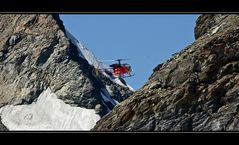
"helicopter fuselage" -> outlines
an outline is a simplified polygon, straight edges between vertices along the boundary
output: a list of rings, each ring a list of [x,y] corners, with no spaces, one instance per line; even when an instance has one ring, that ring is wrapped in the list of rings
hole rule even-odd
[[[119,67],[115,67],[114,66],[113,71],[114,76],[120,76],[125,74],[129,72],[129,71],[128,67],[124,66],[117,66]]]

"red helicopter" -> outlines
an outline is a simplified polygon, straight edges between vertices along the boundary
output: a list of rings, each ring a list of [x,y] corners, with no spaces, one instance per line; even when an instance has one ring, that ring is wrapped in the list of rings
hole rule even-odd
[[[133,72],[133,71],[130,65],[126,63],[123,64],[120,62],[128,59],[118,59],[116,60],[108,60],[111,61],[118,61],[118,63],[116,63],[109,65],[110,67],[110,71],[113,75],[115,77],[121,78],[132,77],[134,75]]]

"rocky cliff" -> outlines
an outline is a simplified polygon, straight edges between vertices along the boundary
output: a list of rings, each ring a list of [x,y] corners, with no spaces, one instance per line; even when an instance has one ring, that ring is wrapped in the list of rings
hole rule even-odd
[[[58,15],[27,14],[23,15],[17,14],[1,14],[0,17],[0,82],[0,114],[1,118],[0,125],[0,130],[5,129],[2,125],[11,130],[22,129],[20,130],[29,129],[71,129],[86,130],[91,128],[99,118],[103,116],[107,113],[119,102],[123,100],[133,93],[126,85],[100,71],[96,72],[96,68],[85,57],[89,58],[90,51],[86,48],[75,42],[74,38],[66,31],[63,24]],[[90,120],[89,113],[82,113],[86,110],[95,112],[94,119]],[[93,121],[91,126],[84,127],[89,121]],[[74,116],[81,115],[81,120]],[[80,50],[87,52],[88,56]],[[88,117],[89,120],[83,120]],[[54,126],[54,128],[48,127],[49,126]]]
[[[96,125],[93,130],[102,131],[230,131],[239,130],[239,43],[239,15],[217,14],[207,14],[199,16],[196,22],[195,33],[196,41],[178,53],[164,63],[157,66],[146,84],[132,95],[117,106],[108,114],[101,119]]]

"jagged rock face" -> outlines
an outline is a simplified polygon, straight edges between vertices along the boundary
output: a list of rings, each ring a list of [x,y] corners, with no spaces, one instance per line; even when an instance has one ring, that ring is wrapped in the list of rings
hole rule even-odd
[[[66,103],[72,106],[78,106],[93,110],[97,105],[97,113],[102,116],[107,113],[106,109],[102,104],[102,97],[100,93],[101,89],[107,84],[114,90],[111,96],[120,102],[133,93],[128,88],[122,87],[112,82],[110,79],[106,78],[100,73],[101,77],[96,76],[93,72],[94,68],[87,61],[78,55],[77,47],[67,38],[63,24],[58,15],[42,15],[28,14],[24,15],[2,14],[0,16],[0,68],[0,107],[7,105],[17,105],[30,104],[39,97],[40,94],[49,87],[56,95]]]
[[[112,112],[103,117],[92,130],[104,131],[111,130],[117,131],[121,130],[128,131],[221,131],[225,130],[230,131],[235,130],[239,130],[239,98],[239,22],[239,15],[218,15],[203,15],[198,18],[195,30],[196,41],[164,63],[157,66],[146,84],[133,95],[114,108]]]
[[[1,76],[0,81],[1,88],[0,93],[1,97],[0,104],[2,105],[9,104],[20,104],[25,102],[29,102],[33,100],[46,88],[51,84],[56,90],[58,86],[55,86],[57,78],[53,79],[53,76],[57,77],[58,71],[62,70],[54,65],[61,63],[64,60],[70,60],[75,57],[66,58],[69,52],[69,43],[65,37],[64,38],[64,33],[59,27],[56,20],[54,19],[52,15],[1,15],[0,20],[1,30],[0,59]],[[62,78],[68,76],[65,74],[60,74]],[[66,64],[66,66],[73,65],[71,60],[70,65]],[[57,70],[53,71],[55,67]]]
[[[237,15],[219,14],[206,14],[199,16],[199,17],[196,22],[195,33],[195,37],[196,39],[207,33],[213,33],[213,31],[225,31],[223,30],[229,27],[237,26],[238,22],[239,22],[238,17]]]

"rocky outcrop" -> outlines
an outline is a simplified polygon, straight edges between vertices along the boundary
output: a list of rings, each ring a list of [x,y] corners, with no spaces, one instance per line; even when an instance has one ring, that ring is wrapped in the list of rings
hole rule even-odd
[[[101,93],[102,89],[106,89],[106,85],[112,89],[111,97],[120,102],[133,93],[129,88],[121,86],[105,76],[100,71],[98,75],[93,74],[95,68],[87,62],[88,61],[79,55],[79,49],[71,41],[67,36],[63,24],[58,15],[49,15],[28,14],[24,15],[16,14],[1,14],[0,17],[0,70],[0,107],[8,105],[27,105],[33,103],[43,91],[49,88],[56,94],[58,98],[62,100],[66,103],[76,107],[83,107],[89,109],[96,109],[96,112],[101,116],[105,115],[109,110],[113,108],[114,104],[107,104],[103,101]]]
[[[196,39],[206,34],[214,33],[223,31],[229,27],[232,27],[237,26],[239,19],[238,21],[237,15],[219,14],[207,14],[199,16],[199,17],[196,22],[195,33],[195,37]]]
[[[196,41],[178,53],[174,54],[172,58],[168,60],[164,63],[157,66],[146,84],[133,95],[118,105],[108,114],[99,121],[93,130],[102,131],[191,131],[230,131],[239,130],[239,112],[239,48],[239,15],[230,15],[210,14],[208,15],[202,15],[198,18],[195,30]]]

